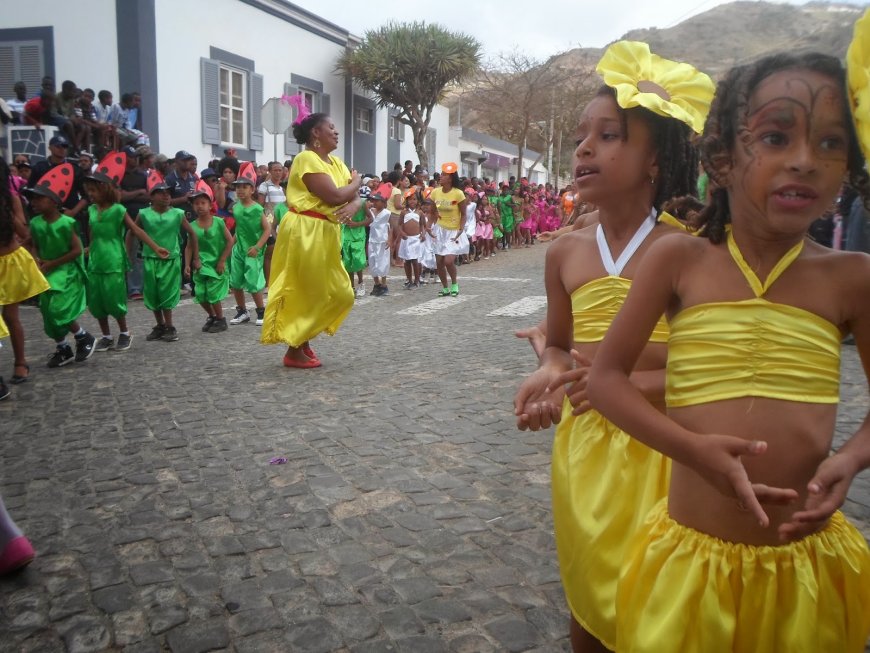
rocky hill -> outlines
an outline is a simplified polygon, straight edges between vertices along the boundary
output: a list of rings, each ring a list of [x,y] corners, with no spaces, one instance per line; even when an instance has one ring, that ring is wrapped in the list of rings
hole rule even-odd
[[[650,44],[652,50],[661,56],[687,62],[716,77],[737,63],[746,63],[766,54],[779,51],[819,51],[844,58],[854,23],[866,8],[857,5],[817,2],[800,5],[739,1],[720,5],[666,29],[653,28],[632,30],[624,35],[623,39],[644,41]],[[562,55],[565,64],[583,66],[583,62],[596,61],[602,50],[591,48],[579,48]]]

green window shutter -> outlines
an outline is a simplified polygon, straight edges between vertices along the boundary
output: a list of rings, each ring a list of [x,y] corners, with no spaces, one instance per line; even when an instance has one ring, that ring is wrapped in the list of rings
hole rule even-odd
[[[219,62],[212,59],[200,58],[201,77],[200,81],[201,91],[202,143],[219,145],[221,141],[219,91],[220,93],[219,68]]]
[[[250,127],[249,141],[251,150],[258,151],[263,151],[263,132],[261,116],[263,101],[263,76],[252,72],[249,75],[249,93],[250,119],[249,123]]]

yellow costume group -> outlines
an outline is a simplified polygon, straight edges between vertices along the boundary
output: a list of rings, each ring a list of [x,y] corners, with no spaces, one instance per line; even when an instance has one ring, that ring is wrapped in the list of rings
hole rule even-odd
[[[627,435],[594,410],[574,417],[567,399],[554,442],[552,468],[554,525],[563,586],[572,615],[582,627],[613,651],[654,653],[862,651],[870,628],[870,552],[862,535],[838,512],[823,531],[789,545],[764,547],[725,542],[677,523],[667,515],[668,460]],[[756,289],[757,299],[726,305],[695,307],[677,315],[670,326],[660,320],[649,341],[668,342],[667,401],[670,406],[704,403],[728,396],[772,396],[793,401],[831,403],[839,401],[839,331],[835,326],[793,307],[772,305],[762,298],[766,286]],[[709,78],[689,66],[658,58],[643,43],[619,42],[608,48],[597,69],[623,109],[639,106],[686,123],[700,133],[715,89]],[[576,289],[571,295],[575,342],[600,342],[623,301],[632,282],[612,274]],[[860,87],[850,90],[862,143],[870,145],[870,12],[856,25],[856,42],[862,29],[861,52],[850,48],[850,82],[860,79]],[[728,245],[738,266],[749,278],[732,238]],[[758,326],[774,318],[775,334]],[[711,332],[723,349],[709,349]],[[798,253],[780,263],[779,275]],[[756,359],[746,355],[747,347],[759,354]]]

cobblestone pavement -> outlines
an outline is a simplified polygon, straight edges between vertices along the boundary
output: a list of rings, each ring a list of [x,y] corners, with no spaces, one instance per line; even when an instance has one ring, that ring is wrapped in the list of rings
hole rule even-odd
[[[408,652],[567,651],[567,613],[560,588],[549,507],[549,433],[519,433],[513,426],[510,402],[519,379],[535,366],[529,347],[512,336],[513,330],[543,316],[542,245],[460,268],[461,296],[435,300],[436,286],[405,292],[396,278],[387,297],[361,299],[336,338],[319,338],[314,345],[326,365],[313,372],[281,368],[282,348],[259,346],[257,326],[241,324],[222,334],[201,334],[204,313],[187,301],[177,310],[178,343],[145,342],[153,319],[139,302],[131,308],[132,350],[95,354],[89,362],[48,371],[40,360],[51,351],[35,309],[22,309],[33,371],[31,382],[13,388],[13,398],[0,404],[0,488],[9,509],[36,546],[38,557],[26,571],[0,582],[0,651],[203,651]],[[845,348],[841,429],[855,428],[867,407],[866,385],[853,348]],[[869,533],[870,478],[857,479],[846,511]],[[3,348],[0,365],[8,377],[11,354]],[[269,465],[276,456],[287,457],[287,464]]]

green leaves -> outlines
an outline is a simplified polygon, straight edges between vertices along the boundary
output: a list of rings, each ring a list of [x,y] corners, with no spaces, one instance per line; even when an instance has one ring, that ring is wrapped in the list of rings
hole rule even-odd
[[[433,108],[442,97],[446,86],[468,79],[477,69],[480,62],[480,44],[470,35],[451,32],[438,25],[416,22],[404,24],[390,23],[377,29],[366,32],[363,42],[355,49],[346,51],[337,61],[336,71],[350,77],[356,84],[374,95],[380,107],[391,105],[399,109],[404,122],[411,125],[418,154],[423,163],[425,156],[423,142]]]

